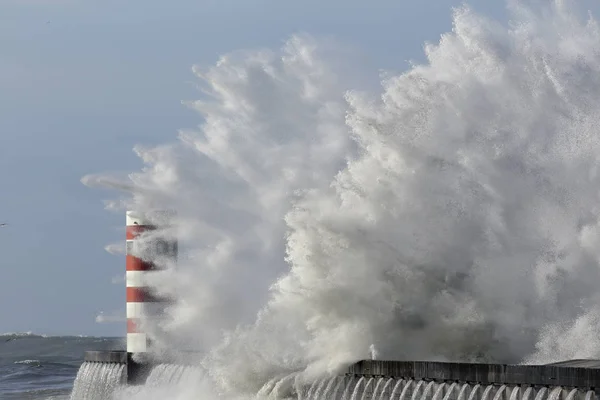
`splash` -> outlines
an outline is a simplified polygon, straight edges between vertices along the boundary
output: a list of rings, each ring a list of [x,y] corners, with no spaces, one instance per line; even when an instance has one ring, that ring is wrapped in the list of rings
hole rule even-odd
[[[507,27],[463,7],[454,11],[453,30],[425,47],[427,62],[402,73],[382,77],[382,92],[372,94],[350,90],[359,84],[341,74],[353,67],[331,48],[308,36],[293,36],[279,52],[265,51],[229,53],[210,69],[193,68],[206,97],[188,104],[205,118],[198,130],[180,132],[178,142],[154,148],[135,148],[146,167],[125,181],[103,175],[86,177],[85,183],[124,190],[124,198],[108,205],[115,210],[177,208],[178,235],[183,253],[176,268],[156,275],[155,288],[179,299],[161,329],[163,346],[202,349],[201,361],[219,392],[254,393],[277,376],[302,381],[334,373],[349,362],[370,357],[370,349],[377,349],[378,358],[514,362],[600,356],[599,330],[600,228],[599,200],[600,32],[596,19],[581,20],[574,12],[575,4],[558,1],[547,7],[511,2],[512,23]]]
[[[76,377],[71,395],[71,400],[102,400],[110,398],[116,392],[118,387],[123,383],[125,368],[125,364],[107,363],[84,362],[80,368]]]

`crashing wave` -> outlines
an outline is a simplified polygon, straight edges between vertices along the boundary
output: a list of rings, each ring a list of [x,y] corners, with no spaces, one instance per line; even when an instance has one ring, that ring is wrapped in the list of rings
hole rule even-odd
[[[600,357],[600,293],[596,284],[600,279],[600,135],[600,26],[594,18],[580,19],[572,2],[555,0],[539,9],[524,2],[511,2],[512,23],[503,26],[465,7],[455,10],[453,30],[425,48],[428,61],[401,74],[384,76],[381,93],[358,93],[340,73],[352,68],[352,62],[336,62],[337,52],[306,36],[293,36],[280,51],[237,52],[222,57],[213,68],[193,69],[209,96],[191,104],[205,119],[199,130],[181,132],[178,142],[154,148],[135,148],[147,167],[125,182],[108,177],[86,177],[83,181],[128,191],[129,197],[110,206],[146,211],[175,207],[182,253],[176,271],[156,272],[148,281],[160,293],[180,300],[170,308],[170,319],[159,326],[146,321],[157,347],[192,347],[203,351],[202,363],[221,388],[255,393],[276,377],[302,371],[297,380],[333,373],[348,363],[371,356],[371,345],[380,358],[511,362]]]

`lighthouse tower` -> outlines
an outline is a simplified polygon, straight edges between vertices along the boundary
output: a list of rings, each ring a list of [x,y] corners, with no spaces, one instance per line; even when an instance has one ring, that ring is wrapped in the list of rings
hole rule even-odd
[[[126,285],[127,353],[147,353],[151,348],[151,343],[147,334],[143,329],[140,323],[142,319],[155,318],[161,318],[168,300],[157,297],[147,285],[146,281],[147,275],[156,271],[161,267],[154,260],[161,258],[168,257],[173,260],[177,258],[178,249],[176,240],[169,240],[160,234],[161,230],[168,227],[172,222],[174,213],[167,211],[155,212],[151,214],[132,211],[126,211]]]

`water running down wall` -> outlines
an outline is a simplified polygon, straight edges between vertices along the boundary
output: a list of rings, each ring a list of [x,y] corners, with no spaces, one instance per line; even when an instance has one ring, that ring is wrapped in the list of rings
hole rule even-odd
[[[530,400],[588,400],[596,398],[595,388],[600,387],[600,360],[572,360],[550,365],[509,365],[365,360],[350,366],[345,375],[324,377],[306,383],[299,372],[277,376],[268,381],[258,392],[249,397],[278,399],[289,398],[301,400]],[[149,392],[177,390],[183,387],[192,388],[209,376],[204,369],[195,366],[176,364],[160,364],[148,367],[149,371],[141,385],[125,386],[123,363],[85,362],[78,376],[73,400],[97,399],[117,391],[120,399],[142,395]],[[114,358],[116,352],[106,352],[106,359]],[[93,356],[100,360],[101,353],[95,351]],[[219,398],[229,398],[220,394],[214,394]]]
[[[526,384],[487,384],[433,381],[431,380],[347,375],[320,379],[299,389],[294,387],[295,375],[271,379],[257,394],[257,398],[270,398],[275,399],[291,397],[300,400],[596,400],[596,393],[592,390],[554,386],[530,386]],[[121,396],[132,395],[154,388],[162,390],[192,383],[202,377],[203,373],[200,368],[170,364],[161,364],[154,367],[148,377],[144,387],[124,387],[123,374],[124,364],[98,363],[83,363],[76,380],[71,400],[106,400],[118,389]]]
[[[421,380],[407,380],[390,378],[358,377],[335,377],[317,381],[307,388],[297,398],[301,400],[596,400],[596,393],[592,391],[580,390],[575,388],[567,389],[560,387],[529,387],[525,385],[484,385],[453,382],[449,383]]]
[[[71,400],[103,400],[110,399],[112,395],[118,387],[125,384],[125,377],[126,365],[117,363],[106,363],[84,362],[81,366],[76,377],[71,395]]]

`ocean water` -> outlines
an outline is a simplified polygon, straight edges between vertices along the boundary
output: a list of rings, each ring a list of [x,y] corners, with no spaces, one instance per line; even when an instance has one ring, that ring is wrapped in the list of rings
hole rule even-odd
[[[71,336],[47,336],[30,333],[0,334],[0,399],[4,400],[39,399],[69,399],[73,384],[86,350],[101,350],[120,349],[124,348],[124,340],[120,338],[110,338]]]

